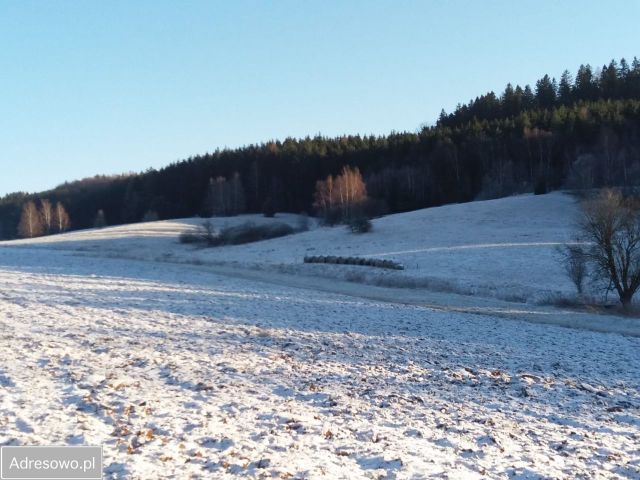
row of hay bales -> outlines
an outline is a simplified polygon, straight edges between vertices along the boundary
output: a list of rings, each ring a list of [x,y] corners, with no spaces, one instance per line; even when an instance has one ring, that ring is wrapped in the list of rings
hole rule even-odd
[[[404,266],[397,262],[390,260],[368,258],[356,257],[326,256],[304,256],[304,263],[313,263],[336,264],[349,265],[366,266],[398,270],[403,270]]]

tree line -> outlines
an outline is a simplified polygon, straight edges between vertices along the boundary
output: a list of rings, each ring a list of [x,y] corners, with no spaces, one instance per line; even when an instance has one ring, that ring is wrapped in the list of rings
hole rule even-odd
[[[13,193],[0,199],[0,238],[14,238],[20,234],[18,227],[23,204],[45,198],[66,205],[75,229],[93,227],[100,210],[102,223],[110,225],[140,221],[149,217],[164,219],[195,216],[228,215],[246,212],[316,212],[325,208],[317,196],[318,181],[327,182],[329,175],[335,180],[345,168],[358,169],[363,179],[367,197],[378,204],[377,211],[398,212],[448,203],[500,197],[514,193],[535,191],[539,193],[558,188],[587,188],[610,185],[627,186],[640,183],[640,63],[635,57],[630,64],[623,60],[613,61],[597,70],[583,64],[573,77],[566,71],[556,80],[548,75],[543,75],[533,88],[508,85],[500,95],[490,92],[458,107],[450,114],[443,112],[435,125],[423,127],[418,131],[376,136],[347,135],[331,138],[321,136],[276,140],[234,149],[225,149],[190,157],[161,169],[116,176],[100,176],[64,184],[40,194]]]
[[[39,208],[34,201],[28,201],[23,205],[19,223],[17,229],[20,236],[24,238],[31,238],[56,233],[63,233],[69,229],[71,225],[69,216],[63,204],[59,201],[54,205],[47,199],[42,199],[39,203]]]
[[[618,62],[614,60],[595,71],[589,64],[580,66],[574,78],[567,69],[562,73],[559,81],[546,74],[536,82],[533,90],[530,85],[523,87],[508,83],[503,93],[498,96],[492,91],[464,104],[459,104],[453,113],[447,114],[443,109],[437,124],[451,127],[472,121],[474,117],[480,120],[492,120],[500,118],[516,116],[525,111],[536,109],[550,109],[573,104],[580,101],[587,102],[602,99],[617,99],[640,98],[640,61],[635,57],[630,65],[624,58]]]

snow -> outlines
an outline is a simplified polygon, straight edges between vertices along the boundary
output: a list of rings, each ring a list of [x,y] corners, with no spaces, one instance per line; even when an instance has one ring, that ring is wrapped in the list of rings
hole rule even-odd
[[[104,444],[106,478],[422,478],[431,477],[454,478],[640,478],[640,376],[637,369],[640,347],[638,338],[500,320],[492,317],[443,312],[423,307],[385,303],[219,276],[198,268],[152,262],[83,257],[55,250],[0,248],[0,307],[2,366],[0,372],[0,444]]]
[[[574,290],[564,273],[558,260],[557,246],[570,240],[578,211],[575,198],[556,192],[545,195],[524,195],[494,200],[451,205],[382,217],[373,221],[373,231],[365,235],[353,235],[343,227],[312,228],[309,232],[247,245],[198,250],[176,243],[179,233],[201,223],[204,219],[190,219],[145,223],[65,234],[11,243],[71,249],[120,257],[140,258],[204,264],[225,264],[306,274],[356,279],[366,282],[405,285],[415,281],[432,289],[497,298],[537,303],[559,294],[572,294]],[[304,255],[332,255],[377,257],[395,260],[407,266],[402,273],[341,266],[336,268],[319,265],[301,265]],[[295,226],[298,216],[279,213],[275,219],[269,219],[256,215],[210,219],[219,228],[249,221],[257,223],[284,221]]]
[[[568,279],[561,265],[559,247],[573,238],[578,206],[574,197],[560,192],[544,195],[523,195],[493,200],[451,205],[386,216],[375,220],[373,232],[363,235],[352,234],[344,227],[320,227],[315,219],[310,219],[310,231],[245,245],[203,248],[178,243],[180,233],[194,229],[206,220],[218,228],[249,222],[257,224],[284,222],[297,227],[301,218],[294,214],[277,214],[274,219],[258,215],[205,219],[198,218],[144,223],[72,232],[26,240],[0,242],[0,246],[65,250],[80,255],[138,259],[200,266],[226,275],[293,286],[304,285],[311,289],[352,295],[381,301],[392,301],[471,313],[487,313],[503,317],[640,336],[640,321],[633,318],[548,308],[555,298],[575,296],[575,288]],[[357,266],[302,263],[305,255],[334,255],[388,258],[404,264],[407,270],[399,271]]]
[[[352,236],[343,228],[314,227],[309,232],[243,246],[199,249],[177,243],[177,234],[202,220],[165,221],[93,230],[1,244],[0,261],[0,445],[33,444],[104,444],[106,478],[595,478],[640,478],[640,340],[636,320],[579,313],[496,299],[501,288],[530,300],[549,292],[570,290],[553,256],[557,244],[569,239],[576,206],[570,196],[550,194],[442,207],[376,219],[373,234]],[[383,255],[408,265],[405,277],[438,281],[485,297],[342,282],[346,271],[340,268],[300,264],[305,254]],[[272,219],[251,216],[213,220],[219,223],[299,221],[294,214]],[[630,335],[599,332],[608,321]],[[574,328],[528,321],[533,315]]]

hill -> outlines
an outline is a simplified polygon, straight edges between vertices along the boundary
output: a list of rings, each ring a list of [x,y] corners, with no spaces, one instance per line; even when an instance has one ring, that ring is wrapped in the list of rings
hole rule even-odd
[[[64,204],[69,211],[72,228],[86,228],[92,226],[100,210],[108,224],[115,225],[139,221],[146,216],[157,216],[161,219],[183,218],[209,211],[212,186],[228,183],[242,199],[242,211],[257,213],[267,209],[291,212],[311,212],[316,182],[336,173],[346,165],[358,167],[364,176],[368,193],[381,208],[393,213],[450,203],[493,198],[536,190],[540,192],[566,187],[581,188],[616,185],[627,186],[640,184],[640,62],[635,58],[630,65],[623,59],[594,70],[588,64],[579,67],[574,80],[566,70],[558,82],[546,74],[532,88],[507,85],[502,95],[490,92],[460,106],[451,114],[442,113],[437,123],[414,132],[394,133],[381,137],[353,135],[276,140],[232,150],[220,150],[191,157],[156,171],[112,177],[100,176],[62,185],[50,191],[33,194],[17,193],[0,199],[0,238],[16,238],[21,207],[29,200],[46,199]]]
[[[573,288],[563,272],[556,249],[570,238],[577,211],[575,198],[558,192],[545,195],[522,195],[493,200],[450,205],[385,216],[373,220],[373,232],[362,235],[351,234],[346,227],[321,227],[314,222],[310,231],[250,244],[202,249],[178,243],[178,235],[200,224],[205,220],[197,218],[142,223],[73,232],[34,239],[6,242],[2,245],[28,245],[108,256],[207,265],[225,265],[253,269],[337,278],[384,286],[413,287],[524,302],[543,302],[555,295],[571,293]],[[390,259],[402,263],[406,269],[400,272],[362,267],[303,264],[303,258],[309,255],[332,255]],[[297,215],[279,214],[272,219],[254,215],[210,219],[217,228],[250,222],[259,223],[285,222],[295,226],[298,220]]]

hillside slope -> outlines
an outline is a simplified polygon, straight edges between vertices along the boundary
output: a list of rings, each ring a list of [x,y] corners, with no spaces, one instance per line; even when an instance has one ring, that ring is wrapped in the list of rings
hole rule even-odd
[[[229,264],[247,267],[326,276],[399,286],[411,286],[520,301],[537,302],[557,293],[571,293],[572,287],[564,275],[558,258],[557,247],[571,238],[577,211],[575,199],[561,192],[538,196],[526,195],[494,200],[451,205],[386,216],[373,221],[373,231],[365,235],[354,235],[344,227],[313,227],[310,231],[290,236],[246,245],[199,249],[178,243],[178,235],[204,221],[197,218],[136,224],[2,243],[6,245],[54,248],[109,256],[203,264]],[[397,272],[361,267],[310,265],[301,263],[305,255],[338,255],[388,258],[405,264],[406,270]],[[249,221],[260,223],[283,221],[294,225],[298,220],[296,215],[278,214],[276,218],[269,219],[256,215],[211,219],[217,228]]]

